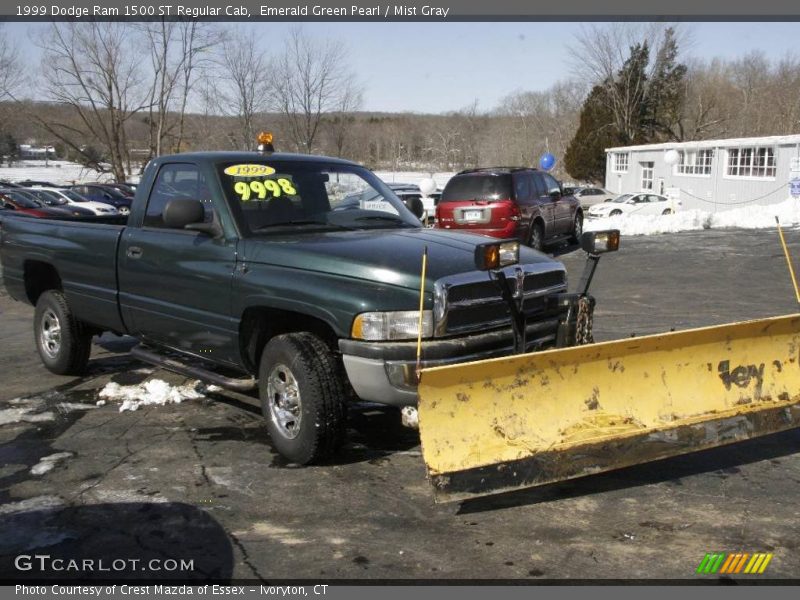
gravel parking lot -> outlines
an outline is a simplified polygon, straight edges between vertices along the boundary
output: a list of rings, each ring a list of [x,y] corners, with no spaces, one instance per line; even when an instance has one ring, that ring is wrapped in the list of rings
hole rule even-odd
[[[350,441],[335,464],[291,469],[271,450],[255,399],[236,394],[212,393],[206,399],[120,412],[118,402],[97,407],[98,391],[110,381],[128,385],[156,377],[178,384],[184,380],[126,357],[132,340],[107,335],[97,341],[89,374],[77,379],[52,375],[39,364],[31,331],[32,308],[0,295],[0,374],[0,531],[0,576],[5,580],[42,579],[41,571],[15,568],[15,556],[35,553],[64,558],[126,559],[126,569],[112,572],[60,572],[58,578],[80,577],[290,579],[501,579],[696,578],[694,571],[707,551],[773,552],[767,575],[776,578],[800,577],[800,507],[800,430],[745,443],[550,486],[457,504],[433,505],[415,432],[401,427],[396,411],[366,407],[352,409]],[[605,340],[798,311],[776,232],[729,230],[624,239],[621,252],[603,258],[593,286],[599,304],[595,318],[595,339]],[[583,265],[582,251],[557,249],[575,282]],[[800,262],[800,231],[787,231],[787,240]],[[189,569],[173,568],[168,558],[194,561]]]

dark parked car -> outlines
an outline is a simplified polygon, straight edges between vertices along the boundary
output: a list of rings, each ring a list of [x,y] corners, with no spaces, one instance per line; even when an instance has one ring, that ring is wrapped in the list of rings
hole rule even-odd
[[[25,195],[20,193],[15,189],[4,189],[0,191],[0,206],[5,211],[13,211],[18,214],[34,217],[42,218],[46,217],[53,218],[61,216],[60,212],[44,207],[31,198]]]
[[[39,180],[29,180],[20,181],[13,187],[30,187],[34,186],[51,187],[62,187],[62,186],[45,181]]]
[[[437,207],[437,227],[445,229],[456,229],[501,238],[515,238],[535,249],[541,249],[547,242],[568,238],[575,243],[580,238],[583,227],[583,212],[577,199],[564,193],[558,181],[548,173],[529,168],[494,167],[463,171],[452,177],[445,187]]]
[[[114,206],[121,214],[125,215],[129,214],[132,202],[132,196],[127,196],[108,184],[81,184],[70,187],[75,191],[89,200],[101,202]]]
[[[108,183],[103,185],[110,187],[116,190],[122,194],[129,197],[133,197],[135,194],[135,186],[125,183]]]

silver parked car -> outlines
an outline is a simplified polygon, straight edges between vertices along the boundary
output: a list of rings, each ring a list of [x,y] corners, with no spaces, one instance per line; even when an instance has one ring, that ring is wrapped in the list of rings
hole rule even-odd
[[[595,187],[581,187],[576,189],[573,195],[578,199],[582,207],[585,208],[611,200],[616,196],[606,189]]]

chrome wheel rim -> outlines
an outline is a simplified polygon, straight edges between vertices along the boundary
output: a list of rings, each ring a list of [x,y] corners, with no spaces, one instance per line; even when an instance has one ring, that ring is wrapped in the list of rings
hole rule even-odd
[[[302,420],[301,397],[296,379],[290,369],[282,364],[276,364],[272,369],[267,380],[267,401],[270,414],[270,418],[278,432],[286,439],[294,439],[299,435]]]
[[[57,358],[61,347],[61,327],[59,319],[52,309],[47,309],[42,316],[40,324],[40,330],[39,339],[42,350],[48,358],[53,359]]]

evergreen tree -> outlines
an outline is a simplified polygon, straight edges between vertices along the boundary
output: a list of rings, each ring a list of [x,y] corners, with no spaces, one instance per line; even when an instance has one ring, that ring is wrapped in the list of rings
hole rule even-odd
[[[676,64],[678,49],[673,28],[668,28],[665,33],[664,41],[656,57],[651,81],[648,90],[648,102],[643,125],[649,142],[659,142],[678,139],[675,129],[681,117],[685,101],[685,92],[684,79],[688,68],[682,64]]]
[[[614,117],[609,107],[609,102],[606,86],[598,85],[592,89],[583,106],[579,120],[579,126],[565,153],[565,166],[568,173],[574,178],[581,181],[603,181],[605,176],[605,149],[621,144],[620,136],[614,122]]]
[[[674,129],[680,118],[685,100],[683,80],[686,74],[686,65],[676,64],[678,49],[674,31],[669,27],[653,62],[652,73],[649,78],[650,51],[647,41],[631,45],[629,56],[614,76],[594,87],[583,105],[578,129],[568,148],[565,158],[566,170],[575,178],[602,182],[605,177],[605,149],[609,147],[662,142],[669,139],[677,139]]]

